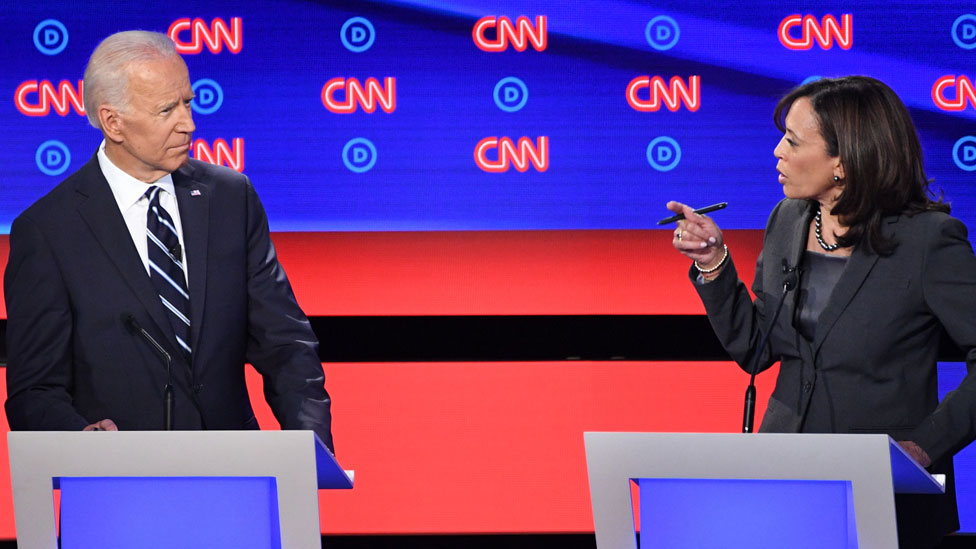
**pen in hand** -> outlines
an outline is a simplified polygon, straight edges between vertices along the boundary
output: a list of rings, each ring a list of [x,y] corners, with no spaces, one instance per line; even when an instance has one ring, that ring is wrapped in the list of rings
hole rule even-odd
[[[699,214],[704,214],[726,208],[729,204],[726,202],[722,202],[694,210],[694,213]],[[656,223],[662,225],[672,223],[685,219],[684,214],[678,214],[662,219]]]

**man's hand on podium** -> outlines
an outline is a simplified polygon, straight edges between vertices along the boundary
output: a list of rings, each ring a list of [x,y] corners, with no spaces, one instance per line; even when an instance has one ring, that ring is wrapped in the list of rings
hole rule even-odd
[[[114,422],[110,419],[104,419],[100,421],[89,425],[84,428],[83,431],[118,431],[118,428]]]
[[[922,448],[912,441],[898,441],[898,444],[914,459],[925,468],[931,465],[931,460],[927,453]]]

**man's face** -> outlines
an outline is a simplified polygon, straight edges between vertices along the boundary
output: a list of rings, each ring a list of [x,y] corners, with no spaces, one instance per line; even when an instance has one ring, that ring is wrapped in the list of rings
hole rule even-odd
[[[125,172],[144,182],[152,182],[176,170],[188,161],[192,135],[195,129],[190,103],[194,96],[189,79],[187,68],[180,57],[174,57],[132,64],[128,67],[129,81],[128,97],[130,104],[118,112],[117,130],[105,133],[112,143],[111,160]]]

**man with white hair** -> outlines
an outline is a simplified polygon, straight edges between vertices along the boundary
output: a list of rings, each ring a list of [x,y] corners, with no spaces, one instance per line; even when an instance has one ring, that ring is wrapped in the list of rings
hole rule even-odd
[[[167,35],[129,30],[106,38],[93,52],[84,76],[84,102],[89,122],[103,133],[104,141],[92,159],[20,215],[11,226],[10,255],[4,281],[8,318],[7,415],[11,430],[78,430],[161,429],[170,421],[175,429],[257,429],[245,384],[244,363],[250,361],[263,377],[265,397],[283,429],[312,429],[332,449],[330,401],[317,351],[318,342],[293,294],[270,239],[266,215],[246,175],[188,158],[194,126],[190,104],[193,96],[187,69]],[[163,414],[168,400],[174,411]]]

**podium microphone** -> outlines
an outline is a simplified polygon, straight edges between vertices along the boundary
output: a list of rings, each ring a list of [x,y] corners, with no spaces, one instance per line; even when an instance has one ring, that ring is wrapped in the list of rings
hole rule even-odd
[[[131,313],[122,313],[121,320],[131,334],[139,334],[150,344],[165,361],[167,374],[167,382],[164,388],[164,429],[168,431],[173,429],[174,405],[174,399],[171,368],[171,356],[147,331],[142,328]]]
[[[763,350],[774,327],[784,304],[787,294],[797,286],[798,278],[795,266],[791,266],[784,257],[782,261],[782,267],[784,276],[782,293],[770,325],[770,329],[764,335],[757,350],[750,372],[750,381],[745,394],[743,425],[742,433],[752,433],[754,426],[756,391],[754,384]]]

